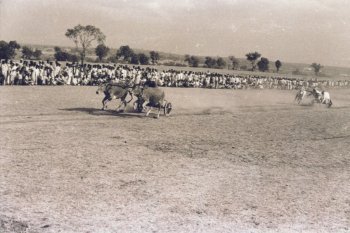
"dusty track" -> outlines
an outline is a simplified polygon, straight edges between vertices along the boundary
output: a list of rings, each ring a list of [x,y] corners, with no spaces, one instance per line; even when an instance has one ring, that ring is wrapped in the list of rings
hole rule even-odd
[[[350,232],[350,90],[331,90],[334,107],[329,109],[319,105],[309,106],[307,100],[302,107],[293,103],[294,92],[263,90],[234,91],[229,90],[179,89],[165,89],[167,97],[173,104],[175,109],[171,117],[158,119],[146,118],[130,111],[119,115],[112,110],[100,111],[102,96],[96,96],[94,87],[0,87],[0,232],[234,232]],[[117,106],[115,101],[109,107]]]

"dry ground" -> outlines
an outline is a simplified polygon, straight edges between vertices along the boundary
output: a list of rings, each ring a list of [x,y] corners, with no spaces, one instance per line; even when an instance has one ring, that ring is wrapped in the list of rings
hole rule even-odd
[[[112,111],[100,111],[102,96],[96,96],[94,87],[0,87],[0,232],[316,232],[350,232],[350,90],[331,90],[334,106],[329,109],[319,105],[309,106],[307,100],[301,107],[293,103],[294,91],[250,90],[165,89],[167,97],[173,104],[175,109],[170,117],[157,119],[147,118],[133,112],[118,114]],[[108,105],[112,108],[118,103],[114,102]]]

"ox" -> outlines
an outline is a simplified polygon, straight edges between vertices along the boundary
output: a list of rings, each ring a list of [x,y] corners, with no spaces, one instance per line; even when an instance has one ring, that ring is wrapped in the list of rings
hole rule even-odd
[[[165,99],[165,94],[163,90],[157,87],[145,87],[143,88],[138,86],[133,89],[133,94],[137,97],[139,102],[142,103],[143,108],[144,110],[146,106],[151,108],[146,112],[146,116],[148,116],[152,110],[152,108],[158,108],[158,111],[157,118],[159,118],[161,108],[165,108],[166,105],[167,107],[167,102]],[[170,111],[170,110],[167,112],[169,115]],[[166,113],[166,109],[164,112]]]
[[[331,100],[329,92],[323,91],[322,92],[321,103],[324,104],[325,104],[329,107],[333,106],[332,105],[332,100]]]
[[[295,101],[299,102],[297,103],[300,104],[302,100],[303,100],[307,93],[307,91],[303,89],[302,89],[298,91],[295,97]]]
[[[309,95],[312,95],[314,98],[313,102],[317,101],[316,102],[318,103],[325,104],[328,106],[326,107],[331,107],[333,103],[332,102],[329,92],[323,91],[322,92],[315,89],[313,89],[310,93]]]
[[[110,83],[106,83],[104,84],[100,84],[96,92],[97,95],[98,93],[103,92],[105,96],[102,101],[103,106],[101,110],[105,110],[107,108],[106,104],[113,99],[120,99],[121,101],[120,105],[117,107],[117,111],[124,103],[124,108],[122,111],[126,109],[127,104],[133,99],[133,96],[131,91],[131,87],[126,83],[118,83],[114,84]],[[126,98],[129,93],[131,97],[131,98],[127,103]]]

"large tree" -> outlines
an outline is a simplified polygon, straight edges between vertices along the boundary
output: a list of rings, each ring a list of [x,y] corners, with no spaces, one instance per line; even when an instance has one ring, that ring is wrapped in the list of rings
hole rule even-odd
[[[247,60],[251,62],[252,68],[251,70],[254,71],[256,68],[256,62],[259,57],[261,57],[261,54],[257,52],[251,52],[247,54],[246,53]]]
[[[221,69],[225,67],[226,66],[226,62],[223,58],[219,57],[216,62],[217,68],[220,68]]]
[[[157,64],[157,62],[158,62],[160,58],[160,54],[158,52],[154,51],[150,51],[150,56],[152,63],[153,64]]]
[[[215,67],[217,63],[216,59],[208,56],[206,57],[205,58],[205,65],[209,68],[215,68]]]
[[[199,58],[195,56],[185,55],[185,61],[188,62],[189,66],[194,67],[198,67],[199,63]]]
[[[8,43],[4,41],[0,41],[0,59],[10,59],[14,58],[16,54],[16,50],[19,49],[20,49],[20,45],[15,41],[11,41]]]
[[[239,66],[239,60],[234,56],[229,56],[229,60],[231,61],[232,69],[234,70],[238,68]]]
[[[257,63],[259,71],[260,71],[264,72],[269,70],[269,60],[267,58],[263,57],[262,57],[258,63]]]
[[[280,68],[282,65],[281,61],[280,60],[276,60],[275,65],[277,70],[277,74],[279,72]]]
[[[139,53],[141,54],[138,54],[138,56],[140,64],[144,65],[148,65],[149,63],[149,57],[143,53]]]
[[[96,47],[95,52],[98,57],[100,62],[102,62],[103,58],[106,57],[110,49],[105,45],[104,44],[100,44]]]
[[[71,29],[67,29],[67,32],[64,34],[75,43],[77,51],[78,51],[80,56],[81,64],[84,64],[85,59],[87,51],[96,41],[99,45],[100,44],[104,43],[106,36],[102,33],[100,29],[95,27],[91,25],[83,26],[79,24],[80,25],[78,25]]]
[[[134,52],[128,45],[123,45],[125,46],[120,46],[120,47],[117,52],[116,56],[118,59],[121,58],[125,61],[131,62],[130,61],[131,59],[135,53]]]
[[[312,63],[311,66],[314,70],[315,74],[315,75],[319,75],[320,70],[324,67],[320,64],[316,63]]]

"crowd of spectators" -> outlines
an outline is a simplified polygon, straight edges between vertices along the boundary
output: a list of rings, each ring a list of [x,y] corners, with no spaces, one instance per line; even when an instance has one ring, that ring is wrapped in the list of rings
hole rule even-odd
[[[81,65],[70,63],[63,65],[57,62],[43,61],[22,61],[17,62],[2,60],[0,68],[0,85],[99,85],[100,83],[126,81],[141,85],[147,81],[151,81],[159,86],[170,87],[216,88],[249,89],[257,88],[260,89],[282,89],[289,90],[298,89],[302,87],[310,88],[318,86],[329,87],[350,87],[350,81],[346,80],[325,80],[294,78],[281,75],[261,74],[248,73],[236,74],[224,74],[213,72],[180,71],[172,69],[160,71],[154,68],[146,67],[111,64],[87,64]]]

